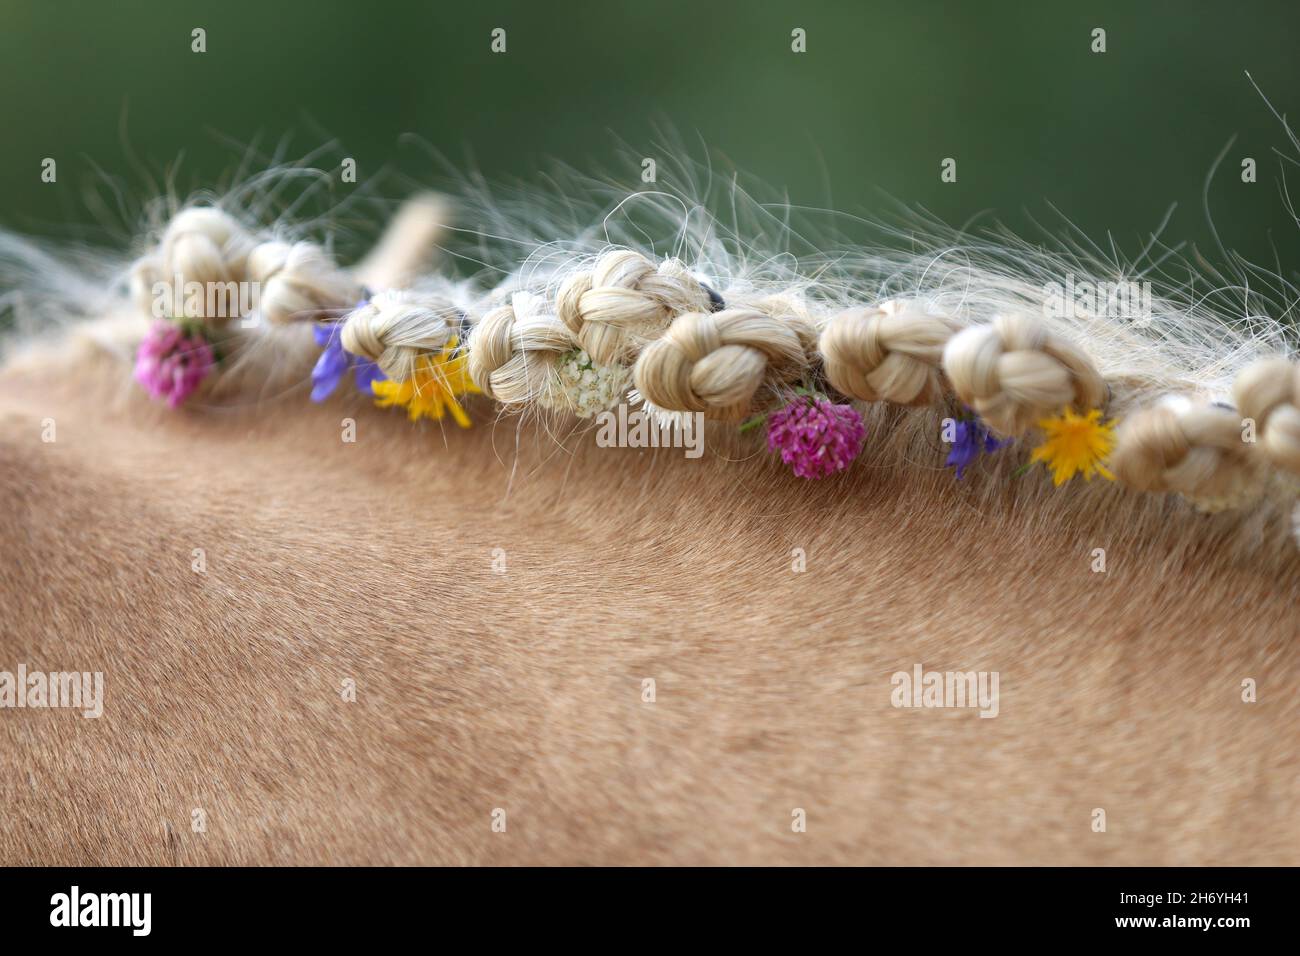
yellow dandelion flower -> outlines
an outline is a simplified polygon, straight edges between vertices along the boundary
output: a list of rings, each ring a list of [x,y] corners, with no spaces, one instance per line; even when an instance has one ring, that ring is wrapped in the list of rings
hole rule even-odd
[[[1115,421],[1101,422],[1101,410],[1094,409],[1081,416],[1067,408],[1060,415],[1038,421],[1038,425],[1045,432],[1046,440],[1033,451],[1031,461],[1045,463],[1052,471],[1055,486],[1059,486],[1078,474],[1082,474],[1087,481],[1096,473],[1109,480],[1114,480],[1114,476],[1104,465],[1114,446]]]
[[[456,399],[460,395],[480,393],[466,370],[464,354],[456,351],[457,340],[452,338],[438,355],[423,355],[417,360],[413,376],[400,382],[389,380],[375,381],[372,386],[378,408],[405,407],[410,421],[416,421],[423,417],[438,420],[449,410],[459,426],[466,428],[471,426],[470,419]]]

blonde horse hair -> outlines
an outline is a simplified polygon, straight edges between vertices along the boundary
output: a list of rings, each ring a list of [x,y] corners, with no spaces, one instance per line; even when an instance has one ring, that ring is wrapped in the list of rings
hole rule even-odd
[[[563,179],[557,193],[490,196],[472,181],[452,194],[310,206],[276,192],[302,170],[273,169],[223,195],[162,202],[130,252],[54,247],[0,232],[0,268],[14,325],[0,375],[0,574],[11,656],[38,666],[107,669],[109,707],[93,734],[49,711],[0,714],[0,771],[14,784],[0,838],[0,862],[131,863],[1208,863],[1297,862],[1300,785],[1291,773],[1296,725],[1294,617],[1300,562],[1291,539],[1300,414],[1291,285],[1250,272],[1170,283],[1176,254],[1142,249],[1143,270],[1082,248],[951,230],[913,213],[891,227],[753,199],[734,181],[718,190],[664,165],[659,192],[607,195],[589,180]],[[351,356],[377,363],[393,382],[422,375],[432,355],[457,364],[472,430],[409,422],[348,387],[315,404],[305,395],[325,322]],[[180,280],[219,288],[192,320],[222,351],[215,370],[178,409],[152,404],[130,377],[134,352],[155,322],[156,286]],[[750,423],[806,393],[854,409],[868,435],[851,467],[817,482],[795,478],[767,454]],[[1119,419],[1109,481],[1054,483],[1026,466],[1040,422],[1065,408]],[[1005,674],[998,720],[929,718],[890,703],[890,674],[919,667]],[[699,461],[674,446],[606,448],[597,416],[625,405],[677,430],[705,418]],[[970,413],[1015,442],[953,480],[943,429]],[[1081,286],[1150,281],[1157,290],[1140,314],[1044,302],[1067,280]],[[389,226],[360,256],[358,222]],[[206,834],[188,826],[196,807],[209,814]],[[261,289],[255,306],[236,293],[241,282]],[[1089,827],[1100,808],[1112,832]]]
[[[1290,352],[1292,336],[1285,322],[1259,314],[1249,292],[1238,317],[1216,312],[1231,296],[1198,297],[1177,288],[1148,305],[1149,314],[1116,315],[1105,309],[1046,309],[1048,289],[1063,279],[1100,288],[1137,279],[1137,273],[1106,275],[1085,259],[934,232],[931,251],[904,255],[885,250],[804,257],[767,255],[754,238],[729,232],[697,206],[681,217],[658,193],[625,199],[649,206],[675,247],[672,255],[585,235],[534,240],[516,219],[516,245],[534,254],[501,258],[490,285],[420,271],[452,207],[437,196],[421,195],[404,206],[374,253],[354,270],[340,268],[319,245],[247,227],[221,209],[202,205],[181,207],[130,271],[135,300],[143,306],[151,284],[163,276],[216,285],[247,280],[263,286],[259,315],[275,326],[341,316],[343,346],[398,381],[412,378],[420,355],[436,353],[458,338],[469,376],[483,394],[514,410],[595,414],[606,401],[581,392],[597,380],[614,398],[629,396],[666,423],[693,412],[731,423],[772,408],[790,388],[823,382],[853,401],[915,409],[969,407],[997,436],[1023,436],[1061,408],[1100,409],[1122,422],[1113,456],[1117,480],[1138,492],[1176,493],[1204,511],[1286,506],[1294,494],[1285,474],[1296,469],[1294,362],[1276,354]],[[471,195],[458,200],[471,211],[501,216]],[[1226,404],[1235,387],[1241,414]]]

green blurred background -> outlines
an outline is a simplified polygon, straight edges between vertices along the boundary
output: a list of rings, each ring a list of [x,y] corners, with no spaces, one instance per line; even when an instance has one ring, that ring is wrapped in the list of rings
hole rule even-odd
[[[172,2],[9,0],[0,10],[4,148],[0,161],[0,220],[11,229],[51,234],[93,220],[84,193],[104,172],[119,179],[134,196],[144,189],[131,157],[158,172],[184,153],[180,185],[199,185],[234,167],[240,153],[228,143],[271,142],[293,132],[291,155],[300,155],[332,136],[359,162],[361,178],[385,166],[437,183],[429,156],[401,140],[409,131],[453,158],[468,157],[487,178],[535,178],[550,157],[580,168],[624,170],[629,188],[638,188],[640,168],[617,158],[618,138],[649,156],[653,125],[665,124],[802,203],[870,214],[890,197],[924,206],[954,225],[984,211],[1032,238],[1035,221],[1061,222],[1052,205],[1091,237],[1136,252],[1173,202],[1179,204],[1164,237],[1194,243],[1217,261],[1200,196],[1214,157],[1237,134],[1210,192],[1214,221],[1227,247],[1292,272],[1300,253],[1300,231],[1278,195],[1288,137],[1244,75],[1247,69],[1280,112],[1300,108],[1296,47],[1300,3],[1274,2],[1055,2],[673,0],[606,2],[364,2],[360,0]],[[40,183],[40,161],[48,155],[59,162],[58,184]],[[507,29],[508,53],[491,54],[488,35],[495,26]],[[1258,183],[1242,184],[1239,163],[1247,155],[1258,161]],[[942,158],[957,158],[958,182],[940,182]],[[207,29],[207,53],[190,52],[192,28]],[[1107,53],[1090,52],[1092,28],[1107,30]],[[790,52],[794,27],[807,30],[807,53]]]

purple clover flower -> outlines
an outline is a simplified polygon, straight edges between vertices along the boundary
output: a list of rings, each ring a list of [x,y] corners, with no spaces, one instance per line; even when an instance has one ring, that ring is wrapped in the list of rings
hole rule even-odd
[[[834,404],[824,397],[799,396],[768,418],[768,445],[770,450],[779,452],[783,462],[792,468],[795,475],[803,478],[816,479],[844,470],[859,454],[867,430],[859,413],[849,405]]]
[[[170,407],[175,408],[194,392],[215,366],[216,356],[213,347],[198,331],[188,332],[179,325],[165,320],[157,320],[151,327],[137,349],[134,376],[155,400],[165,400]]]

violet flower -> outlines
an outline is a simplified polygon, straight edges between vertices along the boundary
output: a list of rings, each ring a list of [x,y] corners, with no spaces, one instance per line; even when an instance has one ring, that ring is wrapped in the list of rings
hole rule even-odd
[[[315,324],[313,332],[316,343],[324,348],[311,374],[313,386],[311,394],[312,402],[322,402],[335,391],[343,376],[352,368],[357,389],[367,395],[372,395],[372,383],[386,378],[376,363],[346,352],[341,343],[342,322]]]
[[[957,480],[963,479],[965,468],[969,465],[982,453],[991,453],[1009,444],[1011,439],[999,439],[992,435],[986,425],[977,418],[960,420],[955,423],[954,436],[950,452],[945,464],[950,467],[954,467]]]

